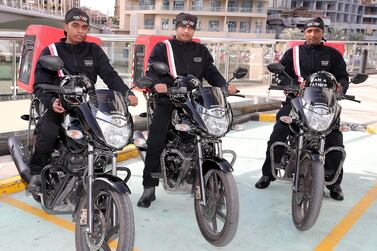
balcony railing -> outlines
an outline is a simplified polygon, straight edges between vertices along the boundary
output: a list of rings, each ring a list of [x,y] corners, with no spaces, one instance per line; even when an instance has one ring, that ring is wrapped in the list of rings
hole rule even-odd
[[[229,12],[236,13],[234,12],[245,13],[260,13],[262,14],[267,13],[267,8],[255,8],[233,7],[210,7],[212,6],[207,7],[193,6],[188,10],[192,11],[207,12]],[[176,10],[182,11],[186,9],[186,7],[184,6],[177,6],[157,5],[135,5],[133,6],[127,6],[126,5],[125,10],[129,11],[146,10],[152,10],[173,11],[178,11]]]

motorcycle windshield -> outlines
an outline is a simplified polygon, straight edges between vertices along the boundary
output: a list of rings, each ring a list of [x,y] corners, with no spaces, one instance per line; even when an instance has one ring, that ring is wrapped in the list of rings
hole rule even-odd
[[[193,101],[206,109],[219,108],[226,108],[226,99],[223,92],[221,88],[215,87],[199,87],[201,88],[197,88],[192,91],[192,99]]]
[[[108,90],[94,90],[96,91],[91,91],[89,94],[89,103],[93,109],[93,107],[94,107],[96,111],[100,111],[102,114],[110,116],[115,115],[126,116],[127,112],[127,108],[124,97],[119,93],[114,91]]]
[[[326,108],[331,109],[335,106],[336,102],[336,97],[334,92],[332,89],[319,87],[306,87],[301,94],[301,97],[303,102],[304,108],[311,110],[312,110],[313,107],[321,106],[322,107],[328,107]]]

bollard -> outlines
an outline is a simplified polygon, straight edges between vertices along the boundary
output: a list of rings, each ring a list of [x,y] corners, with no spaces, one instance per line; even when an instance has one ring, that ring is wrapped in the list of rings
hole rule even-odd
[[[368,51],[367,49],[363,49],[362,52],[361,57],[361,61],[359,71],[359,73],[364,73],[366,72],[366,68],[367,62]]]

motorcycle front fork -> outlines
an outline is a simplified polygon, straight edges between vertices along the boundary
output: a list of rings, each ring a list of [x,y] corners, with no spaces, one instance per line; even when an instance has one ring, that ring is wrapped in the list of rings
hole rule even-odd
[[[300,176],[299,178],[300,171],[301,155],[303,148],[303,140],[304,140],[303,136],[304,134],[304,130],[302,129],[300,129],[299,134],[300,135],[297,140],[296,145],[297,145],[296,152],[296,166],[295,170],[294,177],[293,191],[298,192],[299,182]],[[319,156],[320,154],[322,163],[324,163],[324,155],[325,143],[325,139],[323,138],[321,138],[320,143]]]
[[[94,177],[94,149],[92,145],[88,143],[88,184],[87,199],[88,197],[87,204],[87,232],[89,233],[93,233],[94,227],[93,221],[94,213],[93,189]],[[116,176],[117,174],[117,164],[116,160],[117,158],[116,154],[112,154],[112,175]],[[115,226],[116,222],[116,208],[113,202],[113,205],[112,210],[113,226]]]
[[[198,158],[199,175],[200,183],[200,195],[199,197],[197,193],[197,198],[200,198],[200,202],[202,206],[206,206],[206,202],[205,185],[203,169],[203,162],[204,158],[202,148],[202,141],[200,136],[198,135],[196,139],[197,140]],[[221,139],[220,141],[214,142],[214,146],[215,156],[219,158],[223,158],[223,152]]]

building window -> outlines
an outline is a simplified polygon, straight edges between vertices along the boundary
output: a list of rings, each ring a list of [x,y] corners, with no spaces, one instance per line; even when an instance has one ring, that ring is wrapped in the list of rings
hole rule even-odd
[[[256,28],[256,33],[262,33],[262,31],[263,25],[261,21],[257,21],[255,24]]]
[[[213,11],[220,11],[221,7],[221,1],[219,0],[210,0],[210,10]]]
[[[243,12],[251,12],[252,6],[252,1],[250,0],[243,0],[242,4],[241,2],[241,7],[240,11]]]
[[[201,22],[199,19],[196,26],[196,29],[194,30],[199,31],[201,30]]]
[[[144,21],[144,29],[154,29],[154,19],[152,18],[146,18]]]
[[[198,11],[203,9],[203,0],[193,0],[192,3],[192,10],[194,11]]]
[[[238,1],[236,0],[230,0],[228,4],[228,11],[231,12],[238,12]]]
[[[219,21],[210,20],[209,22],[208,29],[210,31],[214,31],[218,32],[219,30]]]
[[[174,0],[173,4],[174,6],[174,10],[184,10],[184,0]]]
[[[264,3],[260,1],[258,1],[257,4],[257,11],[258,13],[262,13],[264,9]]]
[[[240,25],[240,32],[245,33],[249,33],[250,29],[250,23],[248,22],[242,22],[241,20]]]
[[[139,9],[142,10],[150,10],[155,8],[155,0],[139,0]]]
[[[168,30],[169,28],[169,19],[165,18],[162,18],[161,21],[161,29],[164,30]]]
[[[234,21],[229,21],[228,24],[228,32],[236,32],[237,23]]]
[[[162,7],[163,10],[169,10],[169,6],[170,4],[169,0],[163,0]]]

